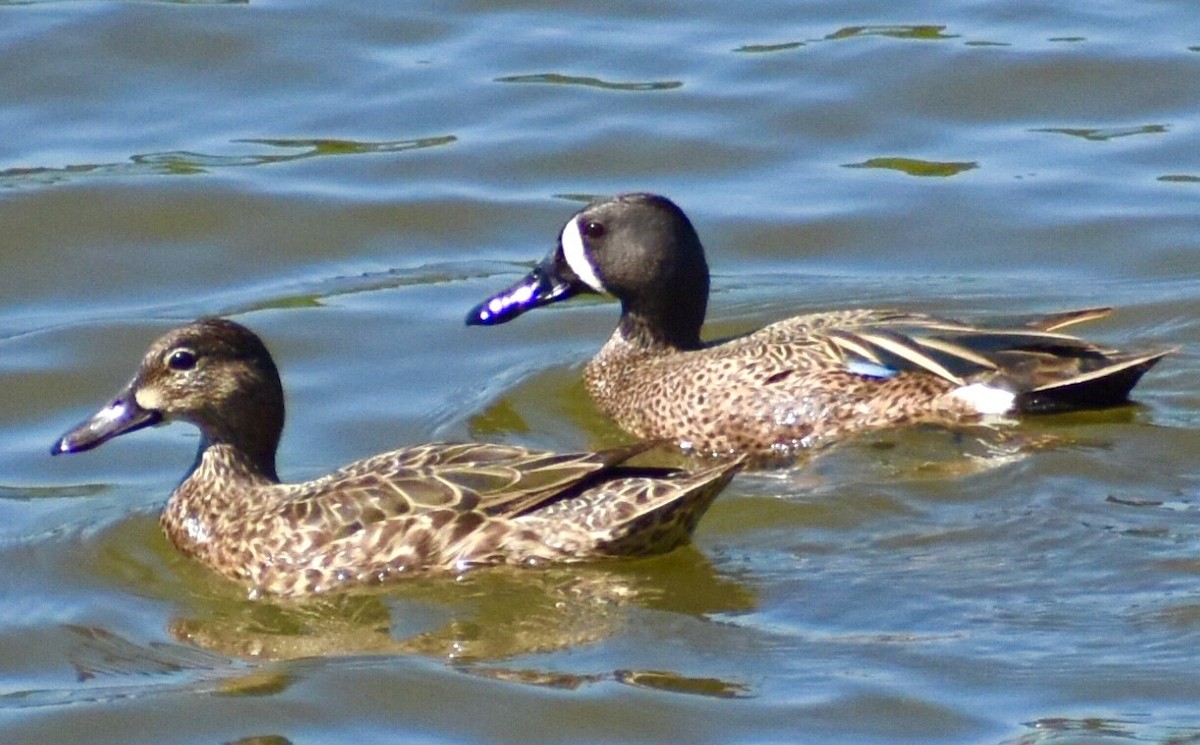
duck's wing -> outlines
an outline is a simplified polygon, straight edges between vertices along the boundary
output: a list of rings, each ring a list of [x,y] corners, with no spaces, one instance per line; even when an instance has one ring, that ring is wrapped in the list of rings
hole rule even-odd
[[[512,517],[535,508],[589,482],[595,476],[654,446],[654,442],[586,453],[556,453],[513,446],[478,443],[435,443],[389,452],[358,461],[308,485],[292,502],[321,503],[321,512],[333,511],[341,523],[365,518],[369,522],[390,517],[446,508],[457,511],[478,511],[493,517]]]
[[[904,325],[833,329],[822,333],[831,357],[841,357],[851,370],[886,377],[905,372],[917,371],[932,374],[959,385],[965,385],[971,377],[1001,372],[1018,361],[1016,355],[1041,358],[1044,363],[1067,360],[1077,364],[1085,360],[1102,363],[1112,352],[1071,336],[1030,329],[984,329],[933,324],[921,326]]]
[[[817,333],[830,359],[840,358],[847,370],[865,375],[885,378],[912,371],[931,374],[960,386],[978,382],[1000,386],[1018,395],[1018,407],[1024,410],[1044,410],[1111,405],[1123,402],[1142,375],[1173,350],[1128,353],[1098,345],[1057,330],[1108,315],[1110,308],[1094,308],[1049,315],[1005,319],[1006,326],[983,326],[929,317],[899,315],[856,325],[832,327]]]

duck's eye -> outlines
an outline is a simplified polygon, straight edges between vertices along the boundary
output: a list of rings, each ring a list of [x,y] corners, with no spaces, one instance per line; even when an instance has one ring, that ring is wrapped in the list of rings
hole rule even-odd
[[[583,226],[582,232],[584,236],[590,239],[594,239],[602,237],[606,231],[605,226],[601,223],[594,221],[587,221]]]
[[[195,367],[197,360],[196,354],[189,349],[178,349],[171,352],[167,359],[167,365],[170,369],[178,371],[185,371],[193,369]]]

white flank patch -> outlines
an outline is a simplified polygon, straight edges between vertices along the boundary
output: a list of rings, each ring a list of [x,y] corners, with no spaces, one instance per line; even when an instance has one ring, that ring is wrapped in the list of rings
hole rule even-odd
[[[185,531],[194,542],[198,544],[207,544],[210,539],[210,535],[207,526],[194,516],[190,515],[184,521]]]
[[[579,224],[580,217],[576,216],[565,225],[560,238],[565,259],[573,271],[590,287],[597,292],[608,294],[606,290],[598,276],[586,253],[584,243]]]
[[[953,390],[952,395],[970,405],[980,414],[992,414],[997,415],[1009,413],[1013,407],[1015,396],[1012,392],[980,383],[975,383]]]

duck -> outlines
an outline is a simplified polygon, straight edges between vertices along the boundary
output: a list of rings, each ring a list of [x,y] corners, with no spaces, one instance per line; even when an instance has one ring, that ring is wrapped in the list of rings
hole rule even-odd
[[[1110,314],[1112,308],[1092,308],[1014,318],[983,325],[895,309],[847,309],[796,315],[733,338],[706,341],[702,338],[710,281],[704,249],[693,223],[676,203],[657,193],[628,193],[592,201],[564,223],[554,249],[521,280],[475,306],[466,316],[467,325],[491,326],[505,323],[530,310],[588,293],[616,297],[622,309],[616,330],[584,369],[585,387],[600,410],[637,438],[674,440],[686,452],[716,456],[739,454],[782,458],[869,431],[914,424],[954,425],[1005,420],[1024,414],[1115,406],[1126,402],[1137,380],[1173,349],[1130,353],[1102,347],[1065,333],[1063,329]]]
[[[593,452],[557,453],[510,445],[472,442],[419,444],[362,459],[314,480],[283,484],[277,475],[276,454],[285,419],[284,396],[279,372],[264,342],[246,327],[229,319],[206,317],[168,331],[151,344],[133,378],[105,407],[63,435],[50,449],[53,455],[83,452],[146,427],[180,421],[197,426],[202,436],[194,465],[166,502],[159,524],[177,549],[218,573],[247,586],[250,597],[302,597],[437,571],[460,573],[480,565],[532,566],[666,552],[687,541],[707,508],[740,468],[738,462],[696,470],[631,465],[626,462],[655,444],[640,443]]]

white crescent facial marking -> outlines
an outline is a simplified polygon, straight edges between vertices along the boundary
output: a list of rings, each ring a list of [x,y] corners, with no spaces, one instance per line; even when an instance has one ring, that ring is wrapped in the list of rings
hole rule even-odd
[[[979,414],[992,414],[997,415],[1011,412],[1015,401],[1015,396],[1012,392],[980,383],[975,383],[953,390],[952,395],[976,409]]]
[[[580,279],[597,292],[608,294],[587,255],[579,223],[580,217],[576,216],[565,225],[560,238],[565,259],[572,270],[578,275]]]

